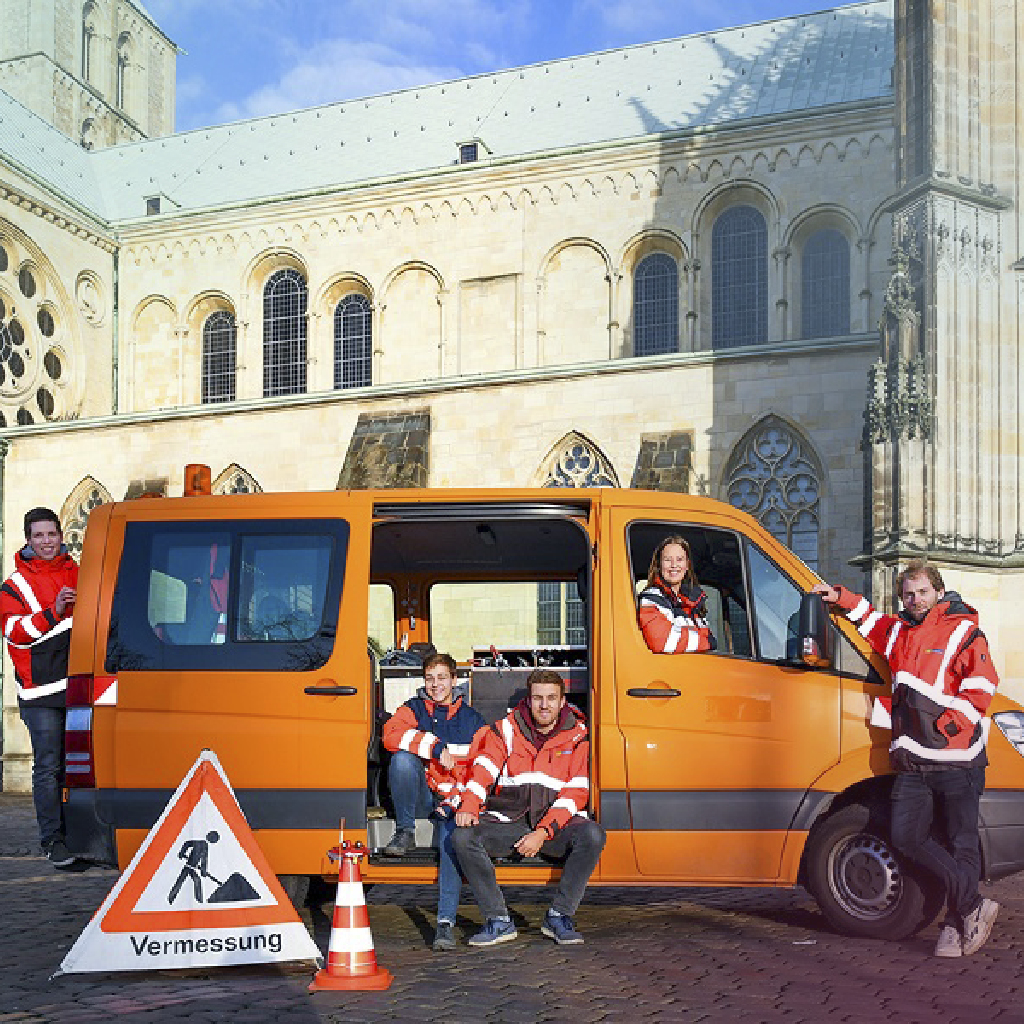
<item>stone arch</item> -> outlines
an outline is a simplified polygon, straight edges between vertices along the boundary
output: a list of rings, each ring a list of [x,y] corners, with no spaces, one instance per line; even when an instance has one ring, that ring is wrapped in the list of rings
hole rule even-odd
[[[344,271],[329,278],[319,290],[316,296],[310,304],[310,310],[325,316],[331,316],[338,302],[344,295],[355,292],[362,295],[373,304],[375,300],[375,292],[373,286],[366,277],[354,271]]]
[[[230,463],[217,477],[211,487],[212,493],[218,495],[252,493],[263,493],[263,489],[252,474],[236,463]]]
[[[538,279],[538,360],[541,365],[563,365],[609,359],[611,355],[611,285],[613,274],[608,252],[597,241],[584,237],[571,237],[558,242],[543,258]]]
[[[623,326],[621,352],[625,356],[637,354],[634,340],[636,336],[635,307],[637,267],[644,259],[657,253],[667,254],[675,263],[676,271],[676,344],[681,341],[681,317],[686,305],[684,267],[689,257],[687,248],[681,237],[671,230],[662,228],[651,228],[636,234],[625,243],[619,258],[619,286],[615,292],[616,306],[613,319]]]
[[[771,313],[776,296],[771,293],[770,255],[779,245],[781,211],[779,201],[772,191],[760,183],[749,180],[733,181],[710,190],[694,211],[692,222],[693,254],[705,269],[698,277],[692,306],[698,312],[698,325],[707,325],[701,333],[705,346],[710,347],[713,343],[713,335],[717,330],[712,318],[715,283],[714,276],[713,243],[715,225],[723,215],[738,207],[751,207],[764,218],[766,230],[764,260],[764,296],[760,307],[764,320],[758,323],[758,331],[765,332],[758,340],[767,341],[773,337],[773,323]]]
[[[620,487],[618,476],[611,461],[596,443],[577,430],[571,430],[551,447],[534,475],[533,486],[548,487]]]
[[[400,265],[389,273],[380,287],[374,334],[372,380],[381,383],[437,378],[442,372],[441,359],[443,302],[446,291],[443,277],[435,267],[420,261],[410,261]]]
[[[287,268],[295,269],[308,283],[309,279],[309,270],[304,258],[294,249],[278,246],[259,252],[248,264],[243,274],[244,290],[253,295],[262,295],[265,284],[276,271]]]
[[[805,257],[807,244],[817,237],[818,243],[825,240],[817,234],[822,231],[837,231],[846,242],[846,290],[847,294],[845,328],[836,330],[833,316],[826,316],[824,320],[833,322],[831,330],[824,330],[824,335],[849,333],[854,319],[855,296],[867,286],[865,281],[854,282],[854,272],[861,266],[855,263],[853,255],[861,235],[861,229],[853,213],[838,204],[821,203],[802,211],[788,226],[782,244],[790,251],[789,272],[787,276],[788,306],[791,328],[788,337],[813,337],[821,335],[823,329],[812,330],[804,325]]]
[[[769,413],[753,425],[734,446],[725,464],[719,492],[723,499],[755,517],[765,529],[793,551],[814,569],[819,565],[821,552],[823,493],[828,488],[824,466],[816,450],[803,432],[789,420],[775,413]]]
[[[90,513],[95,507],[112,501],[112,496],[103,485],[91,476],[86,476],[75,487],[63,504],[60,513],[60,519],[65,543],[69,552],[76,560],[80,559],[86,524]]]

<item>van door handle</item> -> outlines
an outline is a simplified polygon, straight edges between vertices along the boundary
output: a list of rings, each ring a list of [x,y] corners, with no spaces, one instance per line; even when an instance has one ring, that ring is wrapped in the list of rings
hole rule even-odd
[[[328,695],[332,696],[347,695],[355,695],[359,692],[356,687],[335,685],[329,685],[325,686],[308,686],[304,688],[304,693],[310,695]]]
[[[626,692],[630,697],[647,698],[655,698],[678,697],[682,695],[680,690],[676,689],[660,688],[629,688]]]

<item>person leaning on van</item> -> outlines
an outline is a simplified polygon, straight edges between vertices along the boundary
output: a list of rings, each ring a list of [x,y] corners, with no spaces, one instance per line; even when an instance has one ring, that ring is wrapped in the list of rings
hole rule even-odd
[[[697,582],[688,542],[681,535],[669,535],[658,544],[651,559],[647,585],[640,595],[638,605],[638,622],[648,647],[653,653],[680,654],[716,650],[716,641],[706,619],[706,595]]]
[[[73,609],[76,597],[78,567],[64,547],[59,519],[50,508],[34,508],[24,516],[25,547],[15,554],[15,572],[0,586],[0,623],[14,667],[20,715],[29,732],[33,755],[32,781],[34,802],[41,845],[48,859],[57,868],[67,868],[77,860],[65,846],[60,791],[64,769],[64,744],[67,673]]]
[[[469,751],[475,736],[487,726],[481,714],[464,702],[461,696],[452,700],[457,666],[450,654],[435,653],[423,660],[424,686],[422,693],[403,704],[383,727],[382,742],[392,754],[387,777],[396,815],[396,833],[384,850],[386,856],[400,857],[416,847],[415,816],[426,817],[434,811],[434,802],[446,801],[439,814],[439,895],[436,933],[432,947],[438,952],[456,948],[453,930],[461,891],[461,876],[452,846],[454,816],[469,768]]]
[[[978,894],[980,876],[979,805],[985,782],[987,731],[983,719],[999,682],[984,635],[978,625],[978,615],[956,592],[946,591],[940,572],[922,560],[914,560],[897,576],[896,589],[905,609],[897,617],[876,611],[866,599],[842,587],[817,584],[813,589],[826,603],[844,611],[875,651],[887,659],[892,677],[890,762],[896,774],[892,795],[892,842],[897,849],[938,877],[946,889],[947,915],[934,950],[937,957],[958,957],[975,952],[989,938],[999,904]],[[931,827],[941,817],[949,846],[933,836]],[[874,713],[871,724],[882,724]]]

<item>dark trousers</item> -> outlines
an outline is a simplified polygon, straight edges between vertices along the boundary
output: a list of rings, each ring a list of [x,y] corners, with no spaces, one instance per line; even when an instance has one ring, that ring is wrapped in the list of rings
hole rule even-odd
[[[20,715],[29,732],[33,755],[32,782],[34,803],[41,844],[46,847],[55,840],[63,838],[61,795],[64,771],[65,708],[39,707],[21,704]]]
[[[985,770],[983,766],[926,771],[908,771],[897,774],[892,793],[892,840],[896,849],[938,877],[945,888],[948,909],[947,922],[962,926],[963,916],[975,908],[980,899],[978,889],[981,872],[981,859],[978,827],[980,798],[984,790]],[[949,849],[930,834],[938,812],[943,816]]]
[[[508,918],[509,914],[501,891],[497,884],[493,858],[509,856],[515,852],[514,844],[531,830],[526,822],[498,822],[484,821],[475,826],[456,828],[453,838],[453,845],[464,875],[485,918]],[[605,829],[591,819],[577,817],[542,845],[539,855],[546,858],[565,858],[561,876],[551,908],[560,914],[572,917],[581,903],[587,883],[595,868],[606,841]]]

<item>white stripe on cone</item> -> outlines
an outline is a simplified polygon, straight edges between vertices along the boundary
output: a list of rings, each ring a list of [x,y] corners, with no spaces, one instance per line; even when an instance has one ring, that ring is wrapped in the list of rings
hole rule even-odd
[[[342,929],[336,928],[332,930],[329,946],[329,953],[356,953],[373,951],[373,941],[370,927],[352,927]]]

